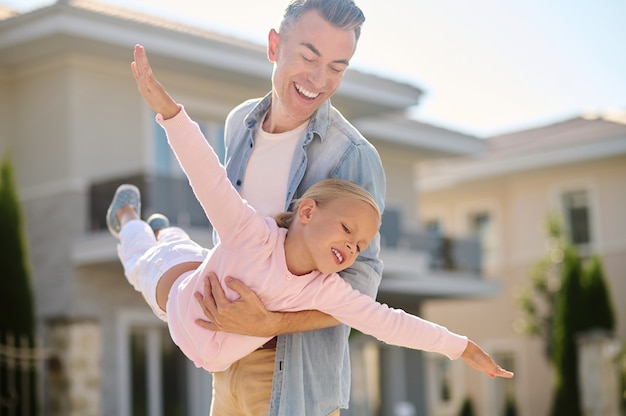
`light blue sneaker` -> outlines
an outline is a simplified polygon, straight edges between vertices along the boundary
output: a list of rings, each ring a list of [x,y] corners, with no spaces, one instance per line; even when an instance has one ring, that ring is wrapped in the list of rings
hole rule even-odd
[[[114,237],[119,238],[119,233],[121,229],[116,213],[121,207],[129,205],[140,215],[140,207],[141,203],[140,198],[140,191],[136,186],[129,184],[123,184],[118,187],[111,203],[108,209],[106,218],[107,226],[110,232]]]
[[[148,217],[146,221],[152,230],[156,235],[161,229],[166,228],[170,226],[170,222],[168,218],[164,215],[159,213],[155,213]]]

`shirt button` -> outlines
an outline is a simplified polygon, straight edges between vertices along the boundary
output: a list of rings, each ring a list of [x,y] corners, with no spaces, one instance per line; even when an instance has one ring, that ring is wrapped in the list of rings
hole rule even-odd
[[[162,265],[163,261],[163,258],[158,258],[155,262],[156,265],[158,266]]]

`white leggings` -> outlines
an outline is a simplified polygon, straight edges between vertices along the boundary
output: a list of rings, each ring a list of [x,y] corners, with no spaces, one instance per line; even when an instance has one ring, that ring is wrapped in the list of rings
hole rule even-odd
[[[123,266],[125,275],[130,284],[141,293],[148,304],[159,319],[167,322],[166,313],[158,305],[156,298],[156,289],[159,280],[168,270],[179,264],[187,262],[201,262],[205,260],[209,251],[191,240],[188,234],[178,227],[170,227],[160,230],[158,240],[152,230],[146,222],[139,220],[132,220],[125,224],[119,233],[120,241],[117,247],[118,256]]]

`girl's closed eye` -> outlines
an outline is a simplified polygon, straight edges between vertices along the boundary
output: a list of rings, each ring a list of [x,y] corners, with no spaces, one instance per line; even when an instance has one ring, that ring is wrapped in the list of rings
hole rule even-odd
[[[351,234],[351,231],[349,227],[342,223],[342,226],[345,233],[350,234]],[[360,245],[356,245],[356,250],[359,254],[361,252],[361,248]]]

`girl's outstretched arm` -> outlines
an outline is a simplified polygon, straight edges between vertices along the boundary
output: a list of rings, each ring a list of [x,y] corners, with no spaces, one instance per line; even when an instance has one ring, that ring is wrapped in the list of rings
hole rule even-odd
[[[488,375],[492,378],[498,377],[511,378],[515,375],[511,372],[502,368],[484,351],[476,344],[472,341],[468,340],[467,347],[461,356],[469,366]]]

